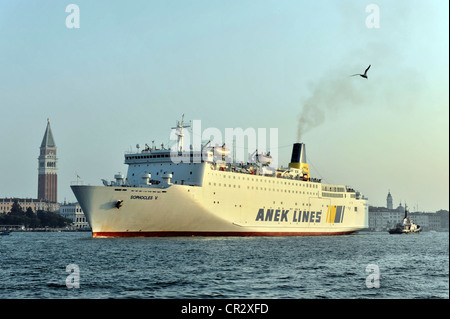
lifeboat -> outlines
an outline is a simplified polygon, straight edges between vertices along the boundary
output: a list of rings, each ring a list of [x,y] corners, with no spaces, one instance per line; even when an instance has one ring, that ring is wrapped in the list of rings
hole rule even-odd
[[[225,144],[221,145],[223,146],[217,146],[210,148],[213,150],[215,155],[221,156],[225,156],[229,155],[230,151],[229,149],[225,147]]]
[[[256,156],[256,160],[263,165],[267,165],[271,164],[272,160],[272,155],[271,157],[270,152],[266,153],[268,154],[258,153]]]

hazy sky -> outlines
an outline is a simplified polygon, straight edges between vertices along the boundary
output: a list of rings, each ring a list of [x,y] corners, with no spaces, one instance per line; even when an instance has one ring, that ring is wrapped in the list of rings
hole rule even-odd
[[[285,166],[289,162],[292,144],[298,140],[298,125],[301,114],[309,116],[309,124],[302,128],[301,141],[306,143],[306,153],[313,176],[321,178],[326,182],[349,185],[365,194],[373,206],[386,206],[386,194],[391,191],[395,206],[406,201],[410,208],[428,211],[449,208],[449,2],[445,0],[421,1],[344,1],[257,0],[77,1],[38,1],[0,0],[0,102],[1,114],[0,137],[0,197],[37,197],[39,147],[49,118],[57,147],[58,159],[58,201],[76,201],[69,187],[78,174],[85,183],[100,185],[102,178],[111,180],[116,172],[126,173],[124,152],[134,148],[136,144],[168,143],[171,128],[184,112],[187,120],[202,120],[202,128],[278,128],[279,162]],[[66,6],[73,3],[79,6],[80,28],[68,28]],[[372,3],[379,9],[379,25],[373,25],[374,11],[365,12]],[[369,79],[348,76],[362,71],[370,64]]]

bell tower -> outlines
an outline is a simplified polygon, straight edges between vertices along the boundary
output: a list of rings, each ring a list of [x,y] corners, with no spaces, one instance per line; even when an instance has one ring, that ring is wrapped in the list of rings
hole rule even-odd
[[[391,194],[389,190],[387,197],[387,208],[389,209],[393,209],[393,199]]]
[[[39,164],[38,173],[38,198],[48,202],[57,202],[57,167],[56,146],[51,129],[50,125],[50,121],[51,120],[47,119],[47,125],[42,142],[40,148],[40,154],[38,160]]]

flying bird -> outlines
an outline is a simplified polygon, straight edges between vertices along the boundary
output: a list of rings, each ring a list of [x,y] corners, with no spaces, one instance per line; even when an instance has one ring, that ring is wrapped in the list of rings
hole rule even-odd
[[[371,66],[370,64],[365,71],[364,74],[355,74],[350,76],[354,76],[358,75],[362,77],[367,79],[368,77],[367,78],[367,73]]]

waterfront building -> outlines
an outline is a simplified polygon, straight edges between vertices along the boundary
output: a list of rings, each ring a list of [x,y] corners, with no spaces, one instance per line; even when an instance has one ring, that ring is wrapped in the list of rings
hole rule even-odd
[[[59,214],[63,217],[70,219],[73,223],[73,226],[78,229],[85,229],[89,228],[89,225],[87,220],[82,210],[81,206],[77,203],[64,203],[60,208]]]
[[[402,202],[400,202],[398,207],[396,209],[397,211],[402,213],[403,215],[405,212],[406,203],[404,208],[401,203]]]
[[[396,210],[389,210],[385,208],[381,207],[380,208],[374,207],[369,207],[369,230],[374,231],[384,231],[395,227],[397,223],[401,222],[404,217],[404,212]]]
[[[60,204],[52,202],[48,202],[41,199],[23,198],[0,198],[0,214],[5,214],[10,212],[15,199],[25,212],[30,207],[35,213],[40,210],[44,211],[48,211],[55,212],[59,210]]]
[[[383,207],[369,207],[369,224],[368,231],[387,231],[388,229],[395,228],[397,223],[401,223],[405,215],[405,210],[401,203],[397,209],[387,209]],[[448,223],[449,215],[448,211],[442,210],[435,213],[427,212],[409,212],[408,216],[425,231],[449,231]]]

